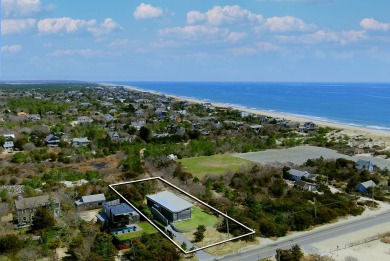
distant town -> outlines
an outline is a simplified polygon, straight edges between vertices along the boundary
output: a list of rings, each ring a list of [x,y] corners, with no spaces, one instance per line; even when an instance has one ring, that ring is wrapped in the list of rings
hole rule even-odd
[[[380,211],[382,204],[388,205],[390,198],[390,150],[385,140],[359,135],[350,135],[341,129],[321,125],[311,121],[297,121],[255,113],[247,110],[142,91],[131,87],[85,82],[4,83],[0,83],[0,223],[0,260],[11,260],[276,260],[333,260],[329,252],[309,251],[293,241],[286,247],[273,246],[269,255],[260,256],[260,251],[247,259],[239,259],[238,253],[270,244],[269,240],[278,240],[298,231],[303,232],[350,217],[358,217],[368,212]],[[121,197],[111,189],[109,185],[128,181],[145,179],[158,177],[181,189],[184,193],[156,180],[128,184],[118,187]],[[390,243],[390,231],[383,230],[377,239]]]

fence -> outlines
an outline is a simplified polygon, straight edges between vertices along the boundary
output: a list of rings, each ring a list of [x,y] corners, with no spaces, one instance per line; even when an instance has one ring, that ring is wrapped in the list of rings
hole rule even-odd
[[[332,249],[328,252],[333,252],[348,248],[363,244],[371,242],[379,239],[379,235],[377,235],[372,237],[371,237],[350,243],[344,245],[344,247],[341,247],[337,246],[337,248],[333,249]]]

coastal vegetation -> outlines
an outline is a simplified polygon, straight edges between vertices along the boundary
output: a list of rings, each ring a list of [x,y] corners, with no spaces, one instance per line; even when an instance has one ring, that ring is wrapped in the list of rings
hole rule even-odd
[[[162,177],[256,231],[255,236],[243,238],[249,241],[259,237],[283,237],[290,231],[301,231],[336,220],[340,217],[360,214],[367,208],[375,206],[372,202],[358,201],[361,195],[384,201],[389,201],[390,172],[387,168],[357,169],[355,161],[343,159],[309,159],[302,165],[286,164],[262,165],[235,157],[233,153],[242,153],[309,145],[331,148],[346,154],[369,152],[375,155],[389,156],[383,145],[369,146],[370,142],[362,137],[347,137],[338,130],[327,127],[299,128],[287,120],[244,113],[240,109],[215,107],[207,103],[192,103],[179,99],[127,89],[123,87],[84,83],[48,83],[31,86],[0,85],[0,143],[1,147],[0,190],[0,256],[11,260],[53,258],[56,249],[65,248],[64,260],[113,260],[117,254],[117,247],[124,245],[129,248],[124,255],[130,259],[136,257],[142,260],[157,256],[163,260],[180,260],[184,256],[148,223],[140,222],[141,231],[118,235],[103,232],[97,224],[82,219],[75,206],[75,201],[86,195],[104,194],[107,200],[117,199],[116,194],[109,190],[108,184],[157,176]],[[38,211],[33,228],[16,230],[12,213],[17,199],[56,193],[61,201],[61,216],[53,220],[44,210]],[[192,221],[177,222],[177,227],[197,234],[199,242],[203,231],[206,238],[214,231],[221,234],[242,235],[242,227],[194,206]],[[144,203],[145,195],[157,192],[156,184],[146,184],[121,187],[120,192],[148,217],[153,218],[151,211]],[[313,173],[313,178],[302,180],[317,186],[317,192],[298,189],[286,173],[292,168]],[[364,194],[356,191],[356,185],[369,180],[378,185]],[[56,140],[55,144],[50,143],[49,137]],[[288,257],[291,252],[280,252]],[[75,143],[82,139],[86,144]],[[210,231],[204,232],[202,225]],[[12,142],[13,148],[7,147]]]

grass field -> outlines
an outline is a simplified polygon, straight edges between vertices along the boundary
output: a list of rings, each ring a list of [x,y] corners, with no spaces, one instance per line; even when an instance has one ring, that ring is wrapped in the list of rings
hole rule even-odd
[[[180,162],[185,166],[187,171],[191,173],[200,179],[204,177],[207,174],[215,174],[219,175],[224,174],[227,170],[236,171],[245,166],[251,165],[255,164],[245,159],[234,157],[228,154],[224,154],[222,155],[204,156],[189,158],[181,159]]]
[[[196,229],[199,225],[203,225],[207,227],[213,226],[217,224],[218,224],[219,220],[216,216],[208,214],[200,209],[201,208],[194,207],[191,213],[191,219],[174,223],[175,227],[179,228],[180,229],[191,231]]]
[[[121,241],[127,240],[129,239],[139,237],[144,233],[149,234],[153,234],[158,232],[151,224],[145,221],[146,222],[141,222],[137,224],[138,226],[142,228],[142,230],[137,231],[119,235],[114,235]]]

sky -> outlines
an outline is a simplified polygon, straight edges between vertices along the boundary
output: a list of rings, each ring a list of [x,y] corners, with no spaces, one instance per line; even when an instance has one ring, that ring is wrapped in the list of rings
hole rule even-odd
[[[286,82],[390,82],[390,0],[234,0],[169,0],[165,1],[107,0],[1,0],[1,57],[0,80],[74,80],[97,81],[233,81]]]

